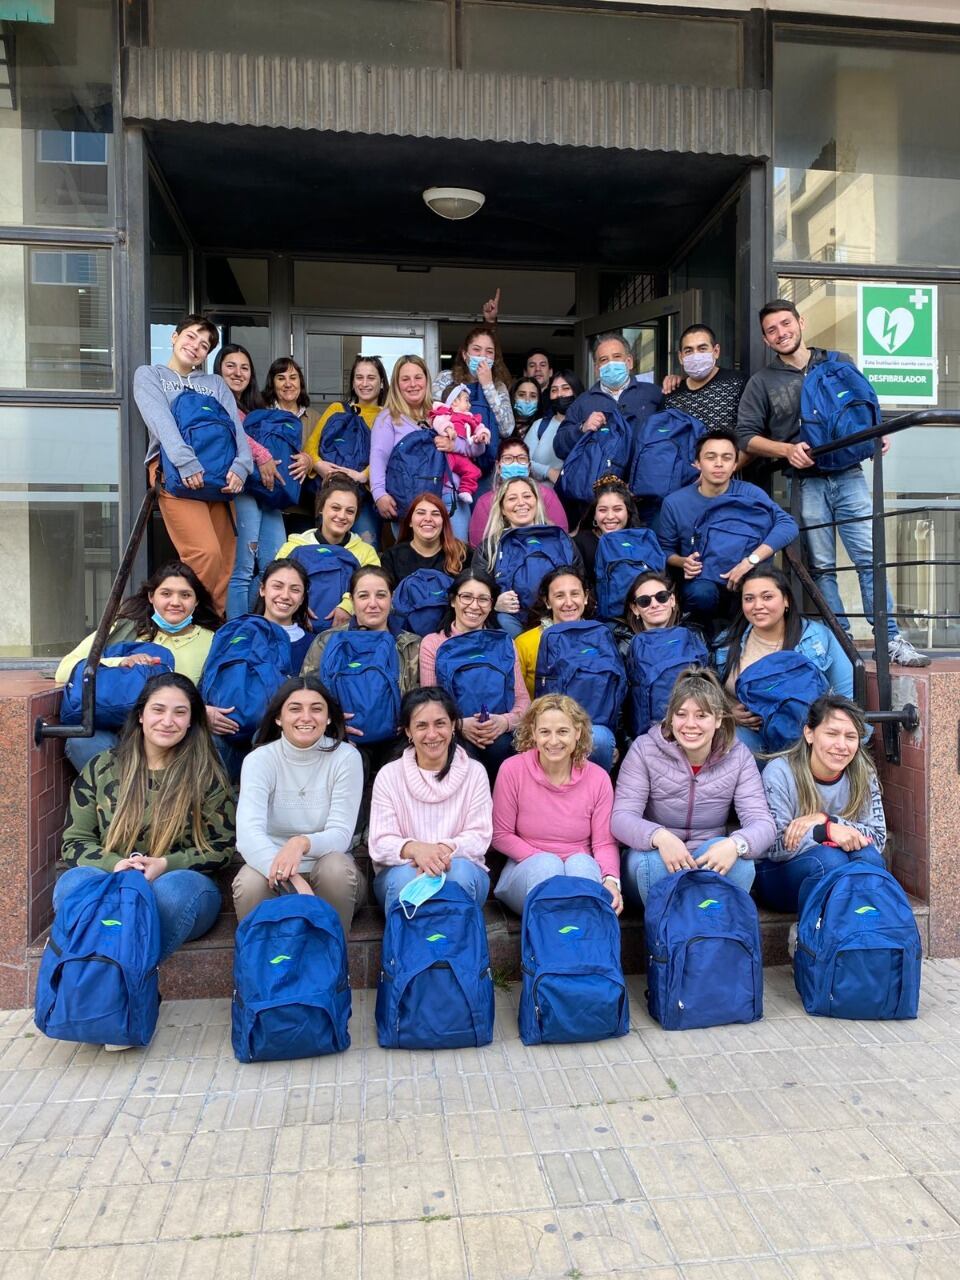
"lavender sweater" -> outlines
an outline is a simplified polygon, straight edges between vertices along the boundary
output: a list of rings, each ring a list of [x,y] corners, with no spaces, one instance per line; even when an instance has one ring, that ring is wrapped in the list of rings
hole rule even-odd
[[[405,415],[398,421],[394,421],[388,409],[384,409],[375,420],[371,432],[370,473],[370,487],[375,502],[387,493],[385,480],[387,463],[394,446],[412,431],[420,429],[421,425]],[[485,446],[480,444],[468,445],[466,441],[457,436],[453,451],[473,458],[484,452]]]
[[[647,733],[634,741],[623,763],[618,780],[610,826],[614,837],[636,850],[651,850],[654,835],[664,827],[686,843],[691,852],[709,838],[725,834],[742,837],[748,843],[750,859],[763,856],[775,840],[776,832],[757,766],[748,748],[737,740],[727,753],[712,752],[698,774],[694,774],[681,748],[673,741],[664,739],[658,724]],[[727,834],[727,819],[733,803],[740,826]]]

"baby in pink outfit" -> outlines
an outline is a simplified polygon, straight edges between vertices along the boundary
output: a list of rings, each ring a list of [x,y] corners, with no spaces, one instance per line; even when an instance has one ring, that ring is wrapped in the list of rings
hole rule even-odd
[[[491,438],[490,430],[482,425],[482,415],[470,412],[470,389],[464,384],[450,386],[445,403],[434,407],[429,413],[430,423],[437,434],[453,434],[469,443],[488,444]],[[482,472],[475,462],[461,454],[451,453],[446,456],[451,470],[459,478],[458,495],[467,503],[472,503]]]

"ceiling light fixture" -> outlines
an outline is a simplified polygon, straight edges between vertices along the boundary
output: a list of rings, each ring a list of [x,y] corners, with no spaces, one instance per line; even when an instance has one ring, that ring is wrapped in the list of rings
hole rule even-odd
[[[429,208],[438,215],[449,220],[464,220],[476,214],[485,204],[485,194],[475,190],[455,187],[432,187],[422,192],[422,197]]]

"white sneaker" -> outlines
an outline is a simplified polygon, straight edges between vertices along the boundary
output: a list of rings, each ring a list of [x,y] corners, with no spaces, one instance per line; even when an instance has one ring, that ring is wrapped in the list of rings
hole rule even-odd
[[[103,1047],[104,1051],[113,1053],[126,1051],[134,1046],[123,1044],[104,1044]]]
[[[798,922],[794,922],[790,927],[788,935],[788,940],[787,945],[788,955],[791,960],[794,958],[797,948],[798,930]]]
[[[930,665],[931,657],[921,653],[902,635],[898,635],[890,640],[889,647],[889,654],[890,662],[897,665],[909,667],[925,667]]]

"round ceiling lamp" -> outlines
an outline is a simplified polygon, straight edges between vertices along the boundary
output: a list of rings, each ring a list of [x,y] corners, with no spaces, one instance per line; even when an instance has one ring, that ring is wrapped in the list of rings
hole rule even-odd
[[[423,200],[433,212],[447,220],[464,220],[476,214],[485,204],[485,194],[475,190],[455,187],[432,187],[422,192]]]

